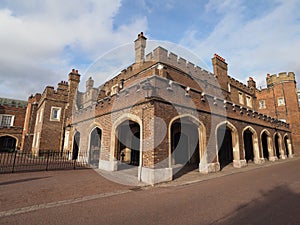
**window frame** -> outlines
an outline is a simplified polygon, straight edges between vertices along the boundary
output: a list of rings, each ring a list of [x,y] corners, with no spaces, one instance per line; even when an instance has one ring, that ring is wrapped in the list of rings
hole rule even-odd
[[[285,106],[285,101],[284,97],[278,97],[277,100],[277,105],[280,106]],[[281,101],[282,99],[282,103]]]
[[[60,121],[61,113],[61,107],[52,106],[51,109],[50,117],[50,121]],[[54,116],[55,110],[56,112],[57,110],[57,114],[55,118]]]
[[[13,127],[15,115],[5,114],[0,114],[0,127]],[[8,124],[3,124],[3,118],[6,117],[10,117],[10,122],[9,126]]]
[[[248,95],[246,95],[246,106],[252,108],[253,107],[252,96]]]
[[[266,104],[265,100],[259,100],[259,109],[266,109]],[[264,102],[263,103],[263,104],[260,103]]]
[[[239,103],[243,105],[245,104],[244,99],[244,93],[242,92],[238,92],[239,99]]]

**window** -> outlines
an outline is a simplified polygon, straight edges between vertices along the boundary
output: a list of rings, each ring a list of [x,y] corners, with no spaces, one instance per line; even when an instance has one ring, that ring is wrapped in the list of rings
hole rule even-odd
[[[260,100],[259,103],[259,109],[265,109],[266,108],[265,101],[266,100]]]
[[[57,107],[52,107],[51,110],[51,115],[50,120],[53,121],[58,121],[60,120],[61,108]]]
[[[0,116],[0,126],[6,127],[13,126],[14,118],[14,116],[12,115],[7,115],[3,114],[1,115]]]
[[[285,105],[285,102],[283,97],[279,97],[278,100],[278,106],[281,106]]]
[[[239,102],[240,104],[244,104],[244,97],[242,92],[239,92]]]
[[[247,95],[246,98],[246,104],[247,106],[252,108],[252,97]]]

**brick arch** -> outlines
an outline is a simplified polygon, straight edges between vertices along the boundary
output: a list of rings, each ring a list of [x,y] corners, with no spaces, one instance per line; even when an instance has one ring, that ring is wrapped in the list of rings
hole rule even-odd
[[[199,150],[200,162],[199,169],[200,171],[200,164],[201,166],[201,167],[207,164],[207,154],[205,150],[206,148],[206,129],[203,123],[196,117],[190,114],[184,114],[180,115],[173,117],[169,123],[168,128],[168,137],[169,143],[168,147],[169,159],[169,168],[173,167],[172,166],[171,159],[171,135],[172,125],[176,120],[186,118],[190,118],[192,123],[196,126],[198,130]]]
[[[259,146],[258,137],[256,130],[252,127],[250,126],[246,126],[243,130],[242,132],[243,138],[244,141],[244,133],[246,130],[250,130],[252,132],[253,136],[253,141],[252,139],[253,143],[252,143],[253,145],[254,161],[256,163],[260,163],[260,158],[261,158]],[[245,147],[243,142],[244,150],[243,148],[244,154],[245,156]]]
[[[113,170],[117,170],[117,163],[115,159],[115,154],[117,146],[116,145],[116,133],[117,129],[122,123],[126,121],[130,121],[130,120],[137,123],[140,127],[140,154],[139,167],[138,180],[141,180],[141,169],[143,161],[142,162],[143,150],[143,125],[142,121],[139,116],[129,113],[124,113],[113,123],[111,131],[111,136],[110,155],[110,161],[113,162],[115,161],[114,167]]]
[[[274,157],[273,146],[272,136],[270,132],[266,129],[263,129],[260,134],[260,142],[261,152],[262,150],[261,154],[262,154],[264,158],[265,156],[263,152],[263,148],[262,137],[263,133],[266,133],[267,137],[267,143],[268,147],[267,145],[268,150],[269,158],[270,161],[274,161]]]
[[[103,145],[102,144],[102,134],[103,130],[101,129],[102,128],[97,125],[99,124],[93,124],[89,127],[88,138],[88,147],[87,145],[88,149],[88,161],[90,164],[91,160],[91,156],[92,158],[91,151],[92,153],[91,144],[91,136],[95,129],[96,130],[97,128],[100,129],[101,133],[100,144],[99,154],[100,154],[102,154],[101,153],[101,149]],[[100,159],[100,155],[99,155],[99,160]]]
[[[97,127],[102,130],[103,130],[102,125],[101,124],[97,122],[94,122],[88,126],[87,131],[88,129],[88,134],[90,134],[93,130],[94,129]]]
[[[231,122],[227,121],[223,121],[217,125],[215,130],[216,148],[216,155],[218,159],[218,163],[219,162],[218,149],[219,149],[218,142],[218,130],[221,126],[225,125],[227,127],[231,130],[232,141],[233,155],[233,166],[236,167],[241,167],[240,158],[239,139],[238,131],[237,129]]]

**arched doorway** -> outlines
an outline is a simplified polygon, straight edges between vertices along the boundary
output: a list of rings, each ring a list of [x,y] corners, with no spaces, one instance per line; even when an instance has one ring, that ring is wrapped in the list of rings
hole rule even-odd
[[[274,137],[274,141],[275,145],[274,148],[275,146],[275,152],[278,159],[280,158],[280,145],[281,141],[280,140],[280,136],[276,133]]]
[[[220,170],[221,170],[226,166],[232,163],[234,158],[233,155],[233,141],[232,143],[233,138],[232,131],[226,124],[223,124],[217,128],[217,141],[218,155],[218,159],[220,166]]]
[[[80,142],[80,132],[76,131],[75,135],[74,136],[73,143],[72,156],[72,160],[76,160],[78,157]]]
[[[89,154],[89,158],[88,160],[89,164],[94,166],[98,167],[99,163],[100,156],[101,144],[102,132],[100,128],[97,127],[93,129],[90,135],[90,139]]]
[[[252,132],[249,128],[245,130],[243,134],[244,147],[245,153],[245,159],[247,162],[252,161],[253,163],[254,159],[254,153],[253,138],[253,134]]]
[[[177,119],[172,122],[170,131],[171,133],[171,163],[173,170],[173,179],[177,178],[188,172],[193,170],[199,168],[200,159],[199,136],[199,132],[198,127],[200,126],[198,122],[192,117],[187,116],[183,117]]]
[[[11,152],[15,151],[16,147],[17,140],[16,139],[16,138],[9,136],[1,136],[0,139],[0,152]]]
[[[264,131],[261,136],[261,141],[263,152],[263,156],[264,158],[269,160],[270,159],[269,150],[269,146],[268,142],[269,136],[267,133],[267,132]]]
[[[117,127],[116,138],[117,139],[116,143],[117,145],[115,154],[117,159],[121,163],[118,167],[119,170],[128,168],[129,167],[125,165],[135,166],[139,166],[140,164],[140,126],[138,123],[131,120],[126,120]]]

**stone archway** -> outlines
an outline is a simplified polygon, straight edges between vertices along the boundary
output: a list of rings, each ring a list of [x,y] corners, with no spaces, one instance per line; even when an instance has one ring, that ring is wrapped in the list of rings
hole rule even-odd
[[[261,145],[262,143],[263,156],[264,158],[269,160],[270,155],[269,154],[268,138],[269,138],[267,133],[265,132],[263,132],[261,136]]]
[[[187,118],[183,118],[173,121],[171,128],[171,158],[172,162],[173,174],[174,178],[175,178],[183,174],[199,167],[200,160],[199,145],[199,137],[198,128],[192,121]]]
[[[0,152],[12,152],[16,150],[17,143],[17,139],[14,137],[7,135],[3,136],[1,136],[0,139]]]
[[[141,133],[140,129],[141,129],[139,124],[138,123],[131,120],[127,120],[123,122],[116,128],[116,146],[115,157],[120,164],[118,166],[118,170],[123,169],[130,168],[125,165],[136,166],[140,166],[140,133]]]
[[[96,127],[91,131],[90,135],[89,144],[89,150],[88,163],[93,166],[98,167],[99,165],[100,154],[101,148],[102,130],[98,127]]]
[[[241,167],[240,156],[238,139],[238,135],[237,130],[230,122],[226,121],[219,124],[216,129],[217,151],[218,161],[220,166],[220,170],[221,170],[228,165],[232,163],[234,167]]]
[[[262,154],[265,160],[266,159],[274,162],[276,157],[274,157],[273,146],[271,135],[269,131],[265,129],[261,132],[261,144]]]
[[[203,124],[195,117],[189,114],[185,114],[176,117],[171,120],[169,126],[169,153],[170,157],[169,166],[172,170],[173,178],[176,178],[192,170],[197,169],[201,172],[200,165],[206,165],[206,156],[203,151],[205,144],[205,128]],[[206,168],[207,171],[207,165]]]
[[[261,163],[260,156],[261,158],[258,144],[258,139],[256,131],[250,126],[247,126],[243,131],[243,137],[244,151],[245,159],[247,162],[252,161],[255,163]]]

